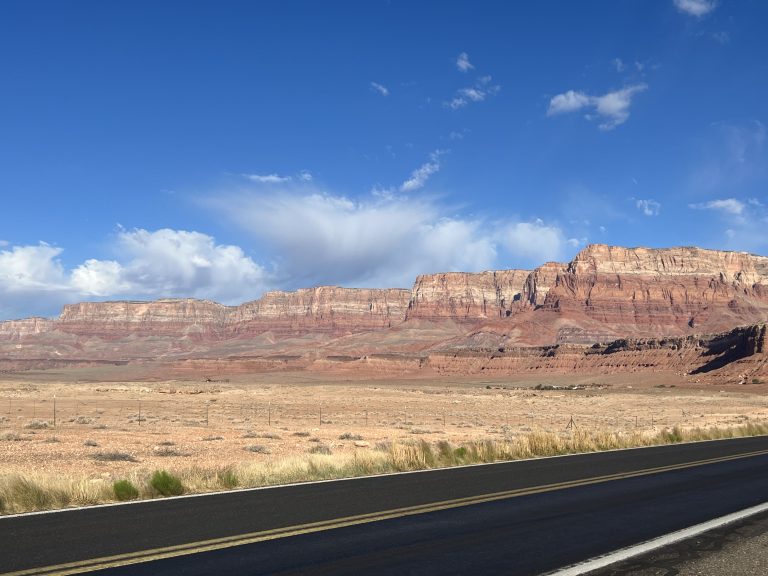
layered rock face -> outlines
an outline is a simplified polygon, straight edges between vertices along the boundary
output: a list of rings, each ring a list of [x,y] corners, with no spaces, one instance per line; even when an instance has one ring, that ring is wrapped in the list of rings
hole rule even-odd
[[[350,289],[335,287],[319,287],[291,292],[268,292],[259,300],[232,307],[205,300],[185,299],[164,299],[146,302],[142,301],[88,302],[65,306],[58,320],[34,319],[0,322],[0,340],[8,340],[54,331],[75,335],[117,339],[132,336],[159,336],[216,340],[271,332],[279,336],[298,335],[313,332],[340,334],[388,328],[403,321],[410,298],[410,289]]]
[[[418,276],[412,289],[410,304],[406,316],[406,320],[419,319],[436,320],[447,319],[462,321],[484,319],[503,318],[511,316],[520,299],[529,270],[509,270],[474,273],[453,272]]]
[[[15,340],[30,335],[43,333],[51,330],[55,322],[44,318],[34,317],[25,319],[0,322],[0,339]]]
[[[387,328],[402,322],[410,299],[410,291],[403,289],[354,289],[324,286],[290,292],[278,291],[268,292],[260,299],[231,309],[227,318],[230,333],[240,335],[269,331],[279,335],[296,335],[312,331],[336,334],[348,333]]]
[[[534,307],[539,306],[544,304],[546,297],[552,287],[556,284],[558,276],[566,271],[566,265],[554,262],[548,262],[532,271],[526,278],[522,291],[522,302],[526,303]]]
[[[763,321],[768,317],[768,258],[737,252],[727,252],[685,247],[666,249],[627,248],[593,245],[581,251],[567,267],[556,274],[554,284],[548,288],[543,300],[531,278],[526,285],[525,301],[541,310],[557,311],[559,317],[573,321],[567,336],[559,341],[580,341],[579,327],[583,327],[591,336],[583,341],[600,339],[601,326],[606,340],[621,335],[674,335],[721,332],[737,326]]]
[[[62,314],[50,327],[67,333],[99,336],[104,337],[122,337],[132,334],[141,335],[182,336],[196,334],[214,337],[220,335],[226,326],[228,307],[211,301],[188,299],[162,299],[150,302],[132,301],[98,302],[86,302],[64,306]]]

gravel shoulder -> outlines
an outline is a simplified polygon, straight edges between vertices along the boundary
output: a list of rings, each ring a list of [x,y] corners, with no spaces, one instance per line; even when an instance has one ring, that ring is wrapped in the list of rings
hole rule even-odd
[[[768,573],[768,513],[764,513],[714,530],[636,558],[607,567],[598,571],[590,572],[588,576],[754,576]]]

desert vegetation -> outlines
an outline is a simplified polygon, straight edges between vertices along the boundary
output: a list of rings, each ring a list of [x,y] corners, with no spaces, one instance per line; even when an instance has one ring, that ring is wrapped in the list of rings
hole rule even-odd
[[[318,445],[306,455],[260,462],[246,461],[222,467],[192,467],[175,470],[132,470],[126,477],[112,483],[83,476],[36,473],[0,475],[0,513],[7,514],[139,499],[147,499],[185,494],[361,476],[579,453],[616,449],[768,434],[768,425],[760,423],[747,423],[743,425],[724,428],[666,428],[654,433],[576,430],[568,434],[533,432],[498,440],[494,439],[480,440],[458,445],[445,440],[434,442],[415,440],[404,442],[378,443],[375,449],[335,454],[325,445]],[[117,457],[113,454],[105,457],[109,459]]]

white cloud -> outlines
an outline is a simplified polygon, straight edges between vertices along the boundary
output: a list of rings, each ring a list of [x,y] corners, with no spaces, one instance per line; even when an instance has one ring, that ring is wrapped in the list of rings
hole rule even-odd
[[[649,87],[645,84],[637,84],[599,96],[588,95],[583,92],[571,90],[555,96],[550,100],[547,115],[552,116],[576,111],[586,108],[592,108],[603,121],[598,125],[601,130],[610,130],[623,123],[628,119],[630,106],[634,95],[644,91]],[[591,119],[592,117],[589,113],[586,118]]]
[[[377,82],[371,81],[370,84],[371,89],[376,92],[385,97],[389,95],[389,89],[383,85]]]
[[[313,192],[294,193],[234,194],[228,198],[220,196],[210,201],[227,217],[254,236],[274,257],[273,277],[277,285],[288,288],[321,284],[339,284],[349,286],[410,286],[416,275],[422,273],[457,270],[472,271],[502,267],[539,265],[543,260],[558,258],[567,251],[566,237],[557,226],[539,221],[502,220],[494,221],[483,218],[468,218],[449,213],[432,198],[424,196],[415,197],[392,194],[371,195],[359,201],[317,189]]]
[[[396,286],[410,286],[416,274],[427,271],[468,269],[477,270],[490,266],[496,256],[492,239],[482,233],[482,225],[478,222],[446,217],[430,200],[388,196],[371,197],[368,201],[358,201],[318,191],[310,194],[262,194],[251,196],[240,196],[214,201],[229,217],[264,243],[276,256],[276,275],[280,284],[292,287],[325,284]]]
[[[36,315],[49,315],[72,297],[64,267],[58,259],[63,249],[43,243],[37,245],[21,246],[11,246],[6,250],[0,250],[0,319]]]
[[[63,267],[58,258],[63,250],[41,242],[40,244],[31,246],[14,246],[7,250],[0,250],[0,291],[8,293],[34,291],[54,291],[66,288],[66,278]]]
[[[702,17],[711,12],[717,7],[717,0],[674,0],[674,4],[679,11],[691,16]]]
[[[138,229],[118,232],[113,248],[116,258],[109,260],[89,259],[68,271],[58,259],[63,249],[42,243],[35,246],[16,246],[0,252],[0,318],[27,316],[31,314],[52,315],[63,303],[92,298],[135,298],[192,297],[218,300],[227,303],[238,303],[259,296],[268,280],[267,273],[237,246],[218,245],[212,237],[202,233],[163,229],[153,232]]]
[[[465,73],[475,68],[470,62],[467,52],[463,52],[457,57],[456,64],[458,70]]]
[[[496,84],[492,84],[492,77],[489,75],[479,77],[473,86],[459,89],[451,100],[444,102],[444,106],[456,110],[464,107],[471,102],[480,102],[485,100],[490,96],[496,95],[500,90],[500,85]]]
[[[563,232],[558,227],[545,224],[540,218],[530,222],[517,222],[503,226],[499,233],[499,237],[501,242],[509,252],[533,262],[541,263],[560,259],[563,254],[564,245],[569,242],[564,238]]]
[[[714,210],[733,215],[740,215],[744,212],[745,204],[739,200],[732,198],[725,199],[718,199],[702,203],[689,204],[689,207],[693,209],[708,210]]]
[[[592,98],[584,93],[579,91],[570,90],[565,93],[559,94],[553,97],[550,102],[547,114],[549,116],[575,111],[588,106],[592,103]]]
[[[118,294],[135,294],[154,297],[173,296],[184,296],[213,299],[228,302],[241,302],[245,297],[259,292],[265,281],[266,273],[237,246],[217,245],[213,237],[199,232],[163,229],[152,232],[141,229],[119,232],[115,249],[122,262],[90,260],[72,271],[72,285],[80,292],[97,296],[108,296]]]
[[[660,212],[661,204],[655,200],[649,199],[636,199],[636,207],[646,216],[657,216]]]
[[[310,172],[306,170],[302,170],[298,175],[298,179],[303,182],[309,182],[313,180],[313,176]]]
[[[261,183],[274,184],[285,183],[291,181],[291,176],[282,176],[273,173],[273,174],[262,175],[256,174],[243,174],[243,178],[244,177],[253,182]]]
[[[626,65],[621,59],[617,57],[618,58],[614,58],[611,62],[617,72],[622,72],[626,69]]]
[[[430,160],[412,172],[410,178],[403,182],[399,188],[400,192],[411,192],[423,188],[430,176],[436,173],[440,170],[440,157],[444,152],[439,150],[434,152],[430,156]]]

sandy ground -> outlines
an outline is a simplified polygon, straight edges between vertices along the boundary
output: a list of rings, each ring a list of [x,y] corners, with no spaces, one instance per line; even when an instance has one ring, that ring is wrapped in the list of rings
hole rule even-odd
[[[319,444],[330,447],[334,453],[374,449],[379,442],[420,440],[460,442],[478,439],[498,439],[537,429],[568,435],[574,427],[605,430],[648,431],[679,425],[684,427],[737,425],[750,421],[768,422],[768,401],[765,386],[693,387],[665,374],[588,377],[549,376],[536,378],[472,379],[467,378],[383,379],[298,372],[258,374],[211,382],[195,380],[132,381],[104,373],[74,370],[67,372],[45,372],[1,375],[0,380],[0,472],[86,474],[95,478],[118,477],[133,469],[175,469],[225,465],[246,460],[263,461],[307,453]],[[108,453],[128,455],[136,461],[111,461]]]

